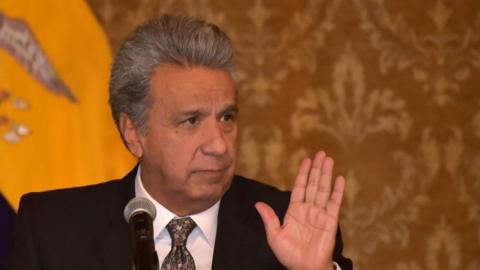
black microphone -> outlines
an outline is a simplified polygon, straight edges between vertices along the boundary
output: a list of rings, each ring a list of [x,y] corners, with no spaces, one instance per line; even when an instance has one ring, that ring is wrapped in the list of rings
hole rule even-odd
[[[133,248],[134,270],[159,270],[159,264],[157,254],[155,250],[153,238],[153,221],[156,215],[156,209],[152,202],[145,198],[141,197],[135,197],[129,201],[124,210],[124,216],[130,227],[131,237],[132,235]]]

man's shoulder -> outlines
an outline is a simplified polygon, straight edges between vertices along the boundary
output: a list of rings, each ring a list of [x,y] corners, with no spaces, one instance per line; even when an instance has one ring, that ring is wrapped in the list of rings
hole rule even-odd
[[[97,195],[101,196],[101,195],[109,192],[117,188],[122,184],[122,180],[116,179],[94,184],[83,186],[63,188],[45,191],[35,192],[31,192],[23,195],[21,200],[28,201],[32,201],[36,202],[43,201],[67,201],[79,197],[86,199],[90,198],[92,196]]]
[[[254,203],[258,201],[264,202],[273,206],[287,206],[290,196],[290,191],[283,191],[271,185],[252,179],[243,176],[235,175],[233,183],[231,189],[241,193]]]
[[[20,201],[19,212],[23,211],[27,211],[36,216],[48,215],[63,215],[59,213],[81,215],[96,212],[104,208],[114,200],[118,200],[119,194],[124,194],[129,193],[130,185],[125,179],[120,180],[112,180],[100,183],[85,186],[59,189],[39,192],[33,192],[23,195]]]
[[[108,180],[98,183],[89,185],[65,188],[39,192],[33,192],[23,195],[20,202],[20,207],[24,204],[32,204],[44,206],[49,205],[54,205],[58,204],[63,205],[67,205],[76,203],[87,204],[97,204],[108,199],[112,196],[129,196],[133,194],[134,190],[134,181],[137,169],[135,166],[130,172],[121,179]]]
[[[280,195],[280,194],[287,195],[291,192],[289,191],[285,191],[281,190],[274,186],[260,181],[243,176],[239,175],[235,175],[234,178],[234,183],[238,184],[243,186],[243,187],[255,192],[270,193]]]

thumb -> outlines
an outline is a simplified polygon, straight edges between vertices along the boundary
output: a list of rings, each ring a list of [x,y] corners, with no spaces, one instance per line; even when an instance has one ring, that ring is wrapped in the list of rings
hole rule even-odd
[[[259,213],[264,224],[267,236],[267,239],[272,240],[277,233],[279,232],[280,228],[280,222],[278,217],[274,211],[270,206],[265,203],[261,202],[256,202],[255,207],[258,212]]]

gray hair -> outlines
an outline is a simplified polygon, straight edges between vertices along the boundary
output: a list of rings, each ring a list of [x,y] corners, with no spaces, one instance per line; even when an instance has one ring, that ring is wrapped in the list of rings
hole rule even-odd
[[[109,100],[114,120],[120,132],[120,114],[124,113],[131,118],[135,126],[144,136],[148,131],[146,124],[148,116],[148,109],[151,104],[149,93],[151,78],[156,68],[162,64],[171,64],[186,67],[200,66],[233,72],[233,53],[230,41],[226,34],[215,25],[191,17],[168,15],[161,15],[138,27],[127,39],[122,45],[115,58],[112,66],[109,90],[110,96]]]

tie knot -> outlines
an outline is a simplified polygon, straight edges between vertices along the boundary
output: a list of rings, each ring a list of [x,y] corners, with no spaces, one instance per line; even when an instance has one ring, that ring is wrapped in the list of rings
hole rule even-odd
[[[188,236],[194,228],[195,228],[196,224],[190,217],[187,217],[183,218],[173,219],[167,224],[166,228],[170,235],[172,240],[172,246],[186,246],[186,241]]]

